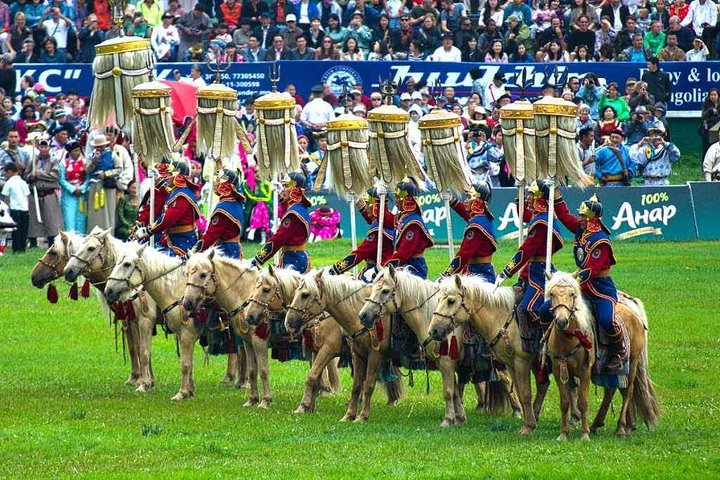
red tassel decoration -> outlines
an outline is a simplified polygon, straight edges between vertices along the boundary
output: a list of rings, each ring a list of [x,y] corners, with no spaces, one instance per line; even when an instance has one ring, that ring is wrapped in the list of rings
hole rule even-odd
[[[136,320],[136,313],[134,307],[134,305],[132,301],[129,301],[125,302],[125,309],[127,313],[127,319],[128,321],[132,321]]]
[[[575,335],[576,337],[586,350],[590,350],[592,347],[592,341],[579,330],[575,330]]]
[[[203,308],[198,311],[198,319],[201,324],[206,324],[208,319],[208,314],[207,309]]]
[[[115,313],[115,317],[116,321],[121,321],[126,320],[127,317],[125,308],[123,302],[116,302],[114,306]]]
[[[78,299],[78,286],[77,282],[74,282],[71,286],[69,293],[69,296],[72,300],[77,301]]]
[[[453,360],[457,360],[458,356],[458,347],[457,336],[453,335],[450,342],[449,353],[449,357]]]
[[[254,334],[259,338],[263,340],[267,339],[269,335],[269,327],[267,322],[263,322],[255,328],[255,330]]]
[[[375,324],[375,326],[377,337],[379,342],[382,342],[384,338],[384,328],[382,322],[378,319]]]
[[[89,298],[90,294],[90,288],[91,284],[89,280],[87,278],[81,288],[81,296],[84,298]]]
[[[314,351],[314,347],[313,334],[312,330],[308,328],[308,329],[303,330],[303,338],[305,343],[305,347],[307,350]]]
[[[447,339],[445,339],[441,342],[440,346],[439,353],[442,356],[446,356],[448,355],[449,347]]]
[[[52,283],[48,285],[47,292],[47,300],[52,304],[56,304],[58,301],[58,293],[56,288],[54,284],[52,284]]]

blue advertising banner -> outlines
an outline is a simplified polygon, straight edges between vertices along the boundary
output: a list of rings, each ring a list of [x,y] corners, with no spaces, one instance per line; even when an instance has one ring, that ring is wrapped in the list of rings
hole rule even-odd
[[[587,200],[596,191],[604,207],[603,221],[611,231],[614,240],[640,239],[645,240],[686,240],[698,238],[689,185],[663,187],[616,187],[579,189],[573,188],[562,188],[563,196],[572,212],[576,211],[582,201]],[[494,225],[497,239],[517,239],[517,208],[515,201],[517,190],[513,188],[498,188],[493,190],[491,209],[495,216]],[[447,215],[439,193],[428,193],[416,197],[423,210],[423,220],[435,240],[447,241]],[[314,208],[325,204],[341,213],[341,228],[347,237],[350,233],[349,203],[333,194],[312,194],[310,198]],[[453,239],[462,239],[465,222],[452,211]],[[718,209],[717,201],[720,184],[716,184],[713,191],[702,192],[703,198],[708,197],[707,202],[715,202],[714,212]],[[365,237],[367,226],[358,214],[358,237]],[[560,230],[565,238],[573,238],[572,234],[560,224]],[[716,235],[720,236],[720,228],[712,227]],[[708,222],[715,217],[707,214]]]
[[[697,227],[698,238],[705,239],[720,239],[720,222],[717,215],[720,211],[720,182],[689,182],[690,191],[695,215],[695,219]]]
[[[281,61],[281,89],[292,82],[302,96],[307,96],[312,85],[327,81],[335,94],[341,93],[344,85],[363,84],[366,92],[377,88],[379,78],[391,77],[398,84],[410,77],[430,85],[436,82],[446,87],[455,87],[458,96],[467,96],[473,84],[468,72],[476,66],[480,70],[483,84],[487,85],[498,71],[503,74],[511,91],[519,92],[515,83],[524,70],[527,79],[533,81],[529,94],[539,92],[542,84],[549,80],[560,86],[573,76],[581,78],[588,72],[595,72],[603,84],[618,82],[622,87],[630,76],[639,79],[646,70],[646,63],[616,62],[549,64],[491,64],[431,62],[339,62],[317,61]],[[671,99],[668,109],[669,117],[698,117],[709,86],[720,84],[720,61],[702,62],[663,62],[662,67],[670,76],[672,87]],[[93,79],[91,64],[15,64],[18,80],[28,73],[44,85],[50,94],[75,89],[82,95],[89,96],[92,89]],[[249,96],[268,92],[271,87],[268,75],[269,63],[239,63],[234,65],[223,75],[222,82],[238,91],[241,99]],[[191,65],[186,63],[170,64],[157,64],[157,79],[173,80],[173,72],[176,68],[184,75],[188,75]],[[204,76],[208,83],[212,81],[212,74],[208,72]]]

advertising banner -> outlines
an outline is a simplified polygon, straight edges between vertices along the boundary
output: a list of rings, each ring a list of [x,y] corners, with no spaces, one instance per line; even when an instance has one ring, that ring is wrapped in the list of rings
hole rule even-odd
[[[703,239],[720,239],[720,220],[718,220],[720,209],[720,182],[688,182],[694,209],[695,219],[697,227],[698,238]]]

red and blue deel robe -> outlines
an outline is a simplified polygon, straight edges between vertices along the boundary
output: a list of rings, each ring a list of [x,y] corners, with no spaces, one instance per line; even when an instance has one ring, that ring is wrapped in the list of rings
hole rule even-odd
[[[172,256],[184,256],[197,242],[195,223],[200,216],[200,212],[194,192],[189,187],[175,187],[170,193],[167,198],[161,214],[150,230],[149,234],[164,233],[160,250]]]
[[[222,198],[213,211],[208,227],[201,240],[200,251],[204,251],[216,244],[218,250],[226,257],[237,259],[242,259],[242,250],[240,242],[240,237],[243,230],[243,223],[245,216],[244,207],[243,203],[238,201],[233,197],[229,198]]]
[[[468,222],[464,232],[462,243],[456,255],[442,274],[443,277],[455,274],[468,274],[482,277],[486,281],[494,283],[496,278],[495,272],[492,263],[492,256],[497,249],[494,229],[492,221],[487,212],[480,213],[473,215],[464,202],[456,202],[452,207],[462,218]]]
[[[548,212],[535,212],[527,228],[527,236],[518,250],[509,263],[504,267],[502,274],[507,278],[512,277],[516,272],[521,271],[520,276],[525,282],[524,292],[520,304],[521,309],[532,321],[539,321],[541,313],[541,308],[544,302],[545,274],[545,258],[548,222]],[[553,254],[562,248],[563,242],[558,229],[554,224],[553,229],[553,243],[552,250]]]
[[[621,332],[619,324],[616,322],[615,309],[618,299],[617,290],[610,275],[610,268],[617,263],[608,231],[599,218],[592,218],[587,220],[587,228],[582,230],[579,218],[570,213],[564,201],[557,201],[555,209],[557,217],[569,230],[575,234],[573,255],[578,269],[578,280],[585,297],[593,304],[599,325],[608,335],[613,336]]]
[[[433,245],[432,238],[427,229],[419,210],[414,210],[409,212],[404,212],[396,216],[396,222],[394,250],[392,254],[384,264],[386,266],[391,265],[395,267],[408,266],[410,272],[424,279],[427,278],[428,270],[424,255],[424,251]]]
[[[331,267],[331,272],[335,274],[341,274],[349,270],[361,262],[366,261],[365,266],[360,274],[360,278],[364,278],[363,274],[368,270],[376,267],[377,250],[379,226],[379,220],[377,214],[379,206],[375,204],[372,208],[366,205],[360,209],[361,216],[371,225],[365,238],[358,247]],[[381,261],[384,262],[389,258],[392,253],[394,248],[395,232],[394,228],[395,220],[394,216],[386,206],[383,222],[384,226],[382,233],[384,237],[382,248]]]
[[[303,274],[310,270],[310,262],[305,246],[310,234],[310,219],[308,207],[301,203],[296,203],[288,207],[282,218],[279,228],[263,246],[258,252],[255,258],[256,264],[263,264],[273,256],[278,250],[282,249],[280,260],[280,268],[291,268]]]
[[[154,213],[153,218],[158,219],[162,212],[169,193],[166,187],[167,181],[165,178],[161,177],[155,181],[154,187]],[[141,226],[146,226],[150,225],[150,191],[148,189],[140,203],[137,223]],[[155,244],[159,246],[161,241],[161,234],[157,233],[155,236]]]

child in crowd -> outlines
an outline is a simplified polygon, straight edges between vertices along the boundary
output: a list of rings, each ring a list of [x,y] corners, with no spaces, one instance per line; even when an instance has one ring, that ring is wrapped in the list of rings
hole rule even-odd
[[[25,252],[29,224],[29,199],[30,191],[27,183],[20,177],[18,165],[14,162],[8,162],[4,168],[4,172],[7,179],[2,189],[2,195],[10,208],[10,216],[18,226],[12,233],[12,245],[13,253],[21,253]]]

